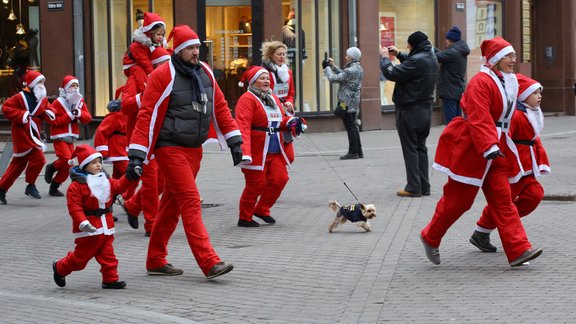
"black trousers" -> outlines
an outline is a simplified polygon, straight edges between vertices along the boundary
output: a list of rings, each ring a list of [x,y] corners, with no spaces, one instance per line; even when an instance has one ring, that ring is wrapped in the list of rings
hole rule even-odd
[[[411,109],[400,108],[396,107],[395,115],[396,119],[396,126],[400,139],[406,171],[407,183],[404,190],[414,193],[430,193],[428,156],[427,153],[426,140],[430,133],[432,110],[432,104],[420,104],[420,105],[409,107]]]
[[[347,113],[343,121],[345,127],[347,132],[349,144],[348,154],[362,155],[363,153],[360,139],[359,128],[356,122],[356,113]]]

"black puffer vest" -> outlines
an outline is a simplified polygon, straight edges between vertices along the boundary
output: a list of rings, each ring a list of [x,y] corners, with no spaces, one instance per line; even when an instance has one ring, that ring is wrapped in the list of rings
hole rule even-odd
[[[172,146],[195,147],[200,147],[207,138],[211,120],[212,110],[213,87],[211,79],[204,69],[200,69],[199,73],[208,98],[208,101],[204,109],[195,110],[192,104],[192,97],[191,79],[177,72],[176,70],[174,82],[167,111],[157,140],[156,147]]]

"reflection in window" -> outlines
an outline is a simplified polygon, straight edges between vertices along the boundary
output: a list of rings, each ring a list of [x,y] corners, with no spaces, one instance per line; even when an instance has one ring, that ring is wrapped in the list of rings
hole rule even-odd
[[[379,29],[381,46],[396,46],[400,52],[407,53],[407,40],[409,35],[418,30],[424,32],[429,38],[433,40],[435,31],[434,6],[434,0],[422,0],[411,2],[405,2],[394,0],[380,0],[379,4],[380,14],[380,20]],[[381,106],[393,105],[392,96],[395,82],[384,79],[381,75],[380,90],[381,88]],[[399,64],[399,60],[395,60],[392,64]]]
[[[93,43],[94,49],[93,53],[94,61],[94,110],[96,116],[104,116],[106,113],[106,105],[109,100],[110,90],[111,89],[109,81],[109,66],[110,62],[108,50],[108,40],[109,32],[107,18],[107,7],[105,1],[94,1],[92,4],[92,9],[94,14],[93,21]]]

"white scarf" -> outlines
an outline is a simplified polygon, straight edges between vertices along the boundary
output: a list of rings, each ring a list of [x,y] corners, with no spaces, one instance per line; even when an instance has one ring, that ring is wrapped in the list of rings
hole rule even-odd
[[[111,190],[110,186],[110,182],[104,173],[102,172],[94,175],[90,174],[87,175],[86,181],[91,191],[92,196],[96,197],[101,204],[107,203],[110,198]]]
[[[289,79],[289,72],[288,67],[286,64],[282,64],[281,66],[276,65],[276,69],[278,73],[278,75],[282,82],[287,82]]]
[[[32,90],[37,100],[40,101],[44,98],[45,98],[47,93],[46,90],[45,86],[42,84],[38,84],[34,86]]]
[[[503,76],[505,89],[507,97],[508,102],[515,102],[517,98],[519,85],[518,87],[518,81],[515,74],[513,73],[507,73],[501,72]]]
[[[540,108],[541,107],[538,107],[534,108],[527,105],[526,106],[526,111],[528,119],[534,130],[536,138],[537,137],[538,137],[543,129],[543,125],[544,121],[542,112]]]

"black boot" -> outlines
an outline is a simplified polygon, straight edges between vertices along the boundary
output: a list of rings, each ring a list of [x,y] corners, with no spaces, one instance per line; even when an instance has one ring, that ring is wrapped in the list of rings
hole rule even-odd
[[[2,189],[0,189],[0,204],[5,205],[7,204],[6,195],[6,191]]]
[[[484,233],[477,231],[475,231],[471,237],[469,242],[484,252],[496,252],[497,248],[490,243],[490,233]]]
[[[45,181],[49,184],[52,182],[53,176],[56,171],[57,171],[53,163],[51,163],[46,165],[44,177]]]
[[[53,181],[50,185],[49,191],[49,195],[52,196],[57,197],[61,197],[65,195],[60,191],[58,189],[60,185],[60,183],[54,182]]]

